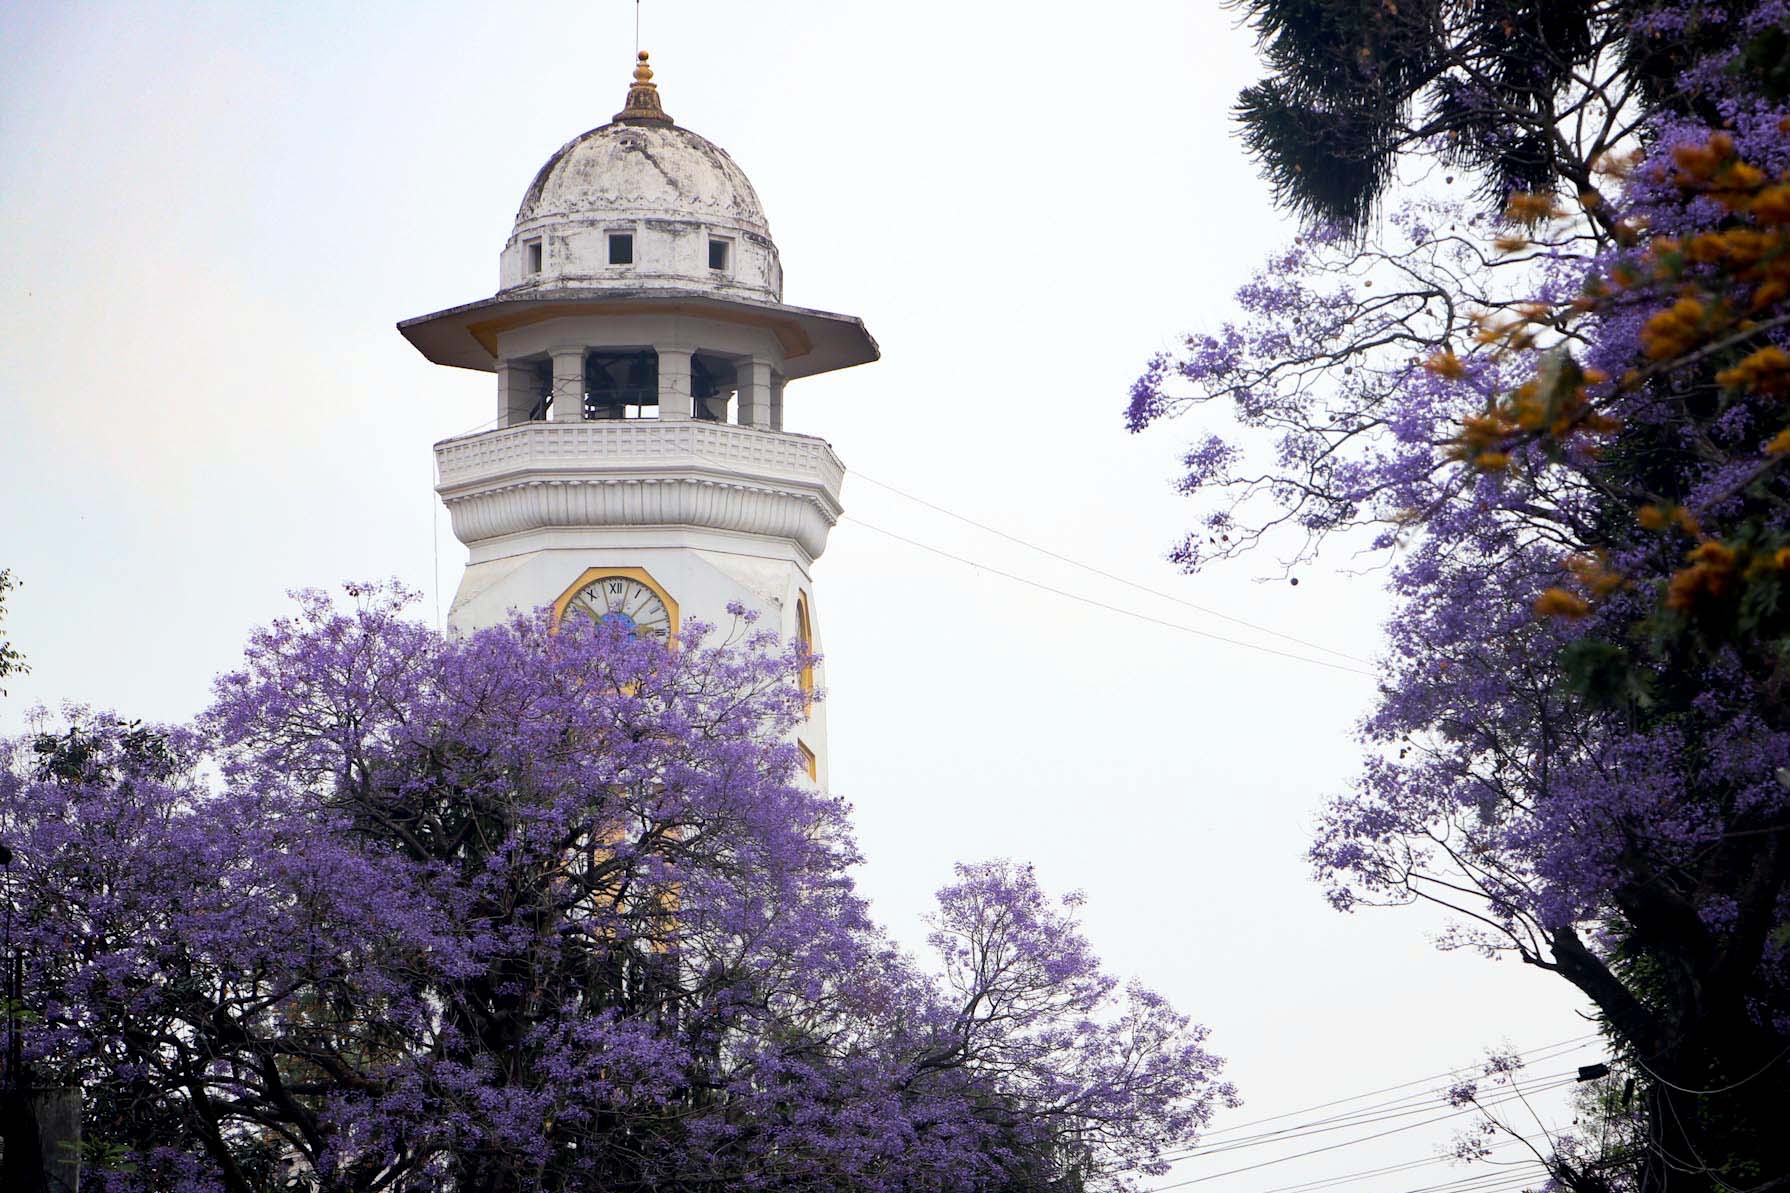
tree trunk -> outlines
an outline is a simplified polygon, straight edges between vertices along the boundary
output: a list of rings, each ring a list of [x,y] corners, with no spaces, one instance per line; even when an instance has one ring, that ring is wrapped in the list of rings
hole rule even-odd
[[[82,1098],[78,1088],[29,1088],[24,1090],[0,1092],[0,1187],[12,1193],[76,1193],[79,1187]]]

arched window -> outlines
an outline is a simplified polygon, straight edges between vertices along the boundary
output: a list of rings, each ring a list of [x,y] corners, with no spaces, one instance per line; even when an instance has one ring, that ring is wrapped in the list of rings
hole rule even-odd
[[[806,595],[799,592],[796,608],[796,623],[795,630],[797,643],[804,655],[813,655],[813,645],[811,624]],[[814,689],[814,672],[811,663],[805,662],[800,673],[800,684],[805,697],[811,697],[805,701],[805,715],[811,714],[812,708],[811,696]]]

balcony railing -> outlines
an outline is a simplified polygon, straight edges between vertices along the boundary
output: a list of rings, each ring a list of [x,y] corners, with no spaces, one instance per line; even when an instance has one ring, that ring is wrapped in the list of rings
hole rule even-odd
[[[822,487],[837,498],[845,469],[824,439],[703,420],[638,419],[571,422],[531,422],[448,440],[435,445],[440,485],[444,493],[523,475],[720,471],[769,482]]]

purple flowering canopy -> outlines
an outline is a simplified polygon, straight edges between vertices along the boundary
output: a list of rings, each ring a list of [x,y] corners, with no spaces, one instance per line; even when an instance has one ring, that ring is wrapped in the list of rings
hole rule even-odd
[[[1395,598],[1377,706],[1362,723],[1363,771],[1353,790],[1329,802],[1309,856],[1338,909],[1428,902],[1453,915],[1445,945],[1509,955],[1568,980],[1590,1001],[1638,1088],[1639,1151],[1613,1157],[1565,1140],[1550,1165],[1552,1182],[1567,1189],[1767,1189],[1790,1183],[1782,1107],[1790,1104],[1790,713],[1782,696],[1790,652],[1790,49],[1790,5],[1772,3],[1408,6],[1400,52],[1427,54],[1436,107],[1401,110],[1400,158],[1375,177],[1403,194],[1382,223],[1316,224],[1238,292],[1239,318],[1150,361],[1130,396],[1131,429],[1180,415],[1206,424],[1186,455],[1181,488],[1204,502],[1204,522],[1173,553],[1191,571],[1268,545],[1287,569],[1341,547],[1356,567],[1382,567]],[[1455,139],[1473,118],[1487,137],[1545,135],[1549,149],[1519,190],[1494,170],[1470,199],[1449,197],[1467,158]],[[1369,84],[1341,67],[1305,85],[1314,104]],[[1264,167],[1282,186],[1299,187],[1289,132]],[[1301,206],[1334,207],[1319,187]]]
[[[1066,902],[1048,899],[1028,869],[1005,862],[963,867],[939,897],[931,970],[896,948],[870,920],[848,874],[857,857],[843,803],[805,783],[789,732],[804,713],[800,651],[749,625],[719,644],[695,626],[670,646],[600,625],[556,634],[536,617],[451,640],[407,618],[395,590],[351,586],[352,607],[302,593],[297,614],[253,635],[242,668],[217,681],[215,704],[191,726],[144,726],[78,713],[71,728],[0,746],[0,836],[13,845],[14,933],[30,959],[28,1055],[36,1079],[84,1088],[89,1175],[108,1190],[470,1190],[730,1188],[861,1190],[1037,1189],[1065,1179],[1120,1189],[1153,1172],[1232,1096],[1198,1028],[1149,991],[1104,975]]]

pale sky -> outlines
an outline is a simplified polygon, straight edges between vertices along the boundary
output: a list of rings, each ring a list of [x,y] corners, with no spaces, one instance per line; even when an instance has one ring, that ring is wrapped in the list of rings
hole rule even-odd
[[[885,539],[853,518],[1084,596],[1209,633],[1273,641],[1013,547],[850,476],[853,470],[1070,556],[1227,613],[1354,654],[1373,655],[1388,605],[1377,577],[1318,567],[1288,586],[1267,557],[1201,577],[1180,577],[1162,558],[1195,512],[1171,487],[1192,418],[1138,438],[1121,426],[1126,388],[1149,353],[1226,317],[1231,291],[1291,232],[1230,133],[1229,104],[1255,70],[1248,34],[1217,4],[646,0],[643,33],[669,113],[730,151],[762,196],[785,266],[787,302],[860,315],[883,346],[882,362],[790,385],[786,426],[829,439],[847,466],[846,515],[815,571],[818,632],[829,663],[832,784],[853,800],[867,863],[859,877],[884,921],[909,942],[952,861],[1003,855],[1032,861],[1052,889],[1085,889],[1090,934],[1115,971],[1140,977],[1207,1024],[1248,1104],[1220,1128],[1472,1063],[1492,1044],[1541,1045],[1588,1031],[1558,978],[1430,947],[1436,924],[1415,913],[1333,914],[1301,860],[1318,806],[1355,774],[1352,728],[1373,693],[1371,680],[1177,632],[1042,592]],[[429,365],[393,329],[396,321],[489,295],[518,200],[544,159],[620,107],[635,46],[628,0],[571,3],[33,4],[0,7],[0,429],[0,563],[22,578],[7,628],[34,668],[0,704],[0,731],[18,731],[31,704],[80,700],[148,719],[189,717],[290,588],[394,575],[446,610],[465,557],[433,495],[431,444],[491,417],[495,378]],[[1208,1193],[1248,1193],[1434,1154],[1448,1123],[1200,1184]],[[1183,1162],[1164,1185],[1348,1138],[1347,1133]],[[1467,1174],[1441,1165],[1373,1182],[1374,1189],[1414,1188]]]

